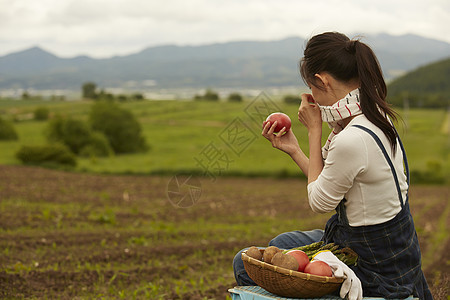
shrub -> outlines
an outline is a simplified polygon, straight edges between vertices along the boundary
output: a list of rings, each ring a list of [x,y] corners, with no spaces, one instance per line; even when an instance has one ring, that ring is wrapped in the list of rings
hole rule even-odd
[[[290,95],[286,95],[284,98],[284,102],[288,104],[297,104],[299,105],[301,101],[301,100],[298,96]]]
[[[231,93],[228,97],[228,101],[233,102],[242,102],[243,100],[242,96],[238,93]]]
[[[106,91],[102,89],[98,95],[97,98],[98,100],[102,101],[106,100],[107,101],[114,101],[114,95],[111,93],[104,92]]]
[[[58,116],[49,122],[47,133],[48,140],[51,142],[59,142],[65,144],[73,153],[78,154],[82,148],[86,146],[90,142],[91,130],[86,122],[79,120]]]
[[[47,132],[48,140],[51,142],[58,142],[65,145],[74,153],[83,156],[107,156],[113,153],[113,151],[109,143],[108,139],[103,133],[94,131],[90,128],[87,122],[58,116],[49,123]]]
[[[219,100],[219,96],[218,93],[215,92],[209,89],[204,93],[206,94],[202,97],[206,100],[209,101],[217,101]]]
[[[442,162],[437,161],[433,160],[431,161],[427,161],[426,167],[426,171],[411,170],[411,179],[412,183],[433,184],[442,184],[446,182],[446,178],[443,172]]]
[[[27,91],[24,91],[21,96],[22,99],[25,100],[31,99],[30,98],[31,96],[30,95]]]
[[[124,102],[128,100],[128,99],[127,95],[118,95],[117,98],[119,101]]]
[[[195,95],[194,98],[196,100],[216,101],[220,100],[219,99],[219,97],[218,93],[215,92],[210,89],[207,89],[204,95]]]
[[[33,146],[22,146],[15,155],[20,160],[25,164],[38,165],[57,165],[76,166],[76,159],[74,155],[65,145],[59,144],[51,144],[53,145]]]
[[[88,143],[82,148],[79,154],[80,156],[89,157],[99,157],[108,156],[114,153],[110,145],[108,140],[104,134],[100,132],[95,132],[95,131],[90,135]]]
[[[82,86],[82,94],[83,98],[90,99],[97,99],[97,91],[96,93],[97,85],[93,82],[85,82]]]
[[[9,122],[0,118],[0,140],[16,140],[18,139],[18,135],[12,123]]]
[[[90,112],[89,119],[93,129],[103,133],[107,138],[111,146],[115,153],[130,153],[146,151],[149,149],[145,139],[142,134],[142,129],[140,124],[131,112],[121,108],[115,103],[101,101],[93,105]]]
[[[44,121],[48,119],[49,117],[49,109],[46,107],[37,107],[34,111],[34,119],[40,121]]]
[[[141,93],[135,93],[132,95],[132,99],[139,101],[144,100],[144,95]]]

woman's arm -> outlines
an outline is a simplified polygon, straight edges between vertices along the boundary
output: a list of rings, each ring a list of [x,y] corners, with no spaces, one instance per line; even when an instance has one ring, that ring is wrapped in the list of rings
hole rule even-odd
[[[298,117],[301,123],[308,129],[309,149],[309,160],[307,176],[308,178],[308,184],[316,180],[322,171],[324,166],[323,161],[321,146],[322,126],[322,120],[320,110],[318,106],[314,101],[312,95],[308,94],[302,94],[301,97],[302,100],[299,108]]]
[[[369,149],[364,141],[363,134],[357,131],[358,129],[352,130],[350,129],[334,137],[330,145],[328,156],[324,167],[318,178],[307,185],[309,204],[314,212],[323,213],[327,213],[333,211],[341,201],[347,193],[354,185],[355,179],[358,175],[367,170],[369,162]],[[361,194],[357,201],[364,202]]]
[[[290,156],[302,171],[305,175],[307,177],[308,177],[309,169],[309,165],[310,161],[306,155],[300,149],[300,151],[293,153]]]
[[[322,171],[324,166],[321,148],[321,134],[322,134],[321,130],[311,130],[308,132],[309,144],[309,148],[310,154],[308,170],[308,184],[316,180]]]

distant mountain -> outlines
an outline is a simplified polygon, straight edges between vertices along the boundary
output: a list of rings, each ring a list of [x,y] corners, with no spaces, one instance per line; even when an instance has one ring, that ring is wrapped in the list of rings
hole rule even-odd
[[[386,34],[378,34],[380,35],[368,36],[366,40],[375,52],[384,70],[385,75],[387,79],[391,79],[416,68],[427,64],[450,56],[450,44],[444,42],[418,36],[409,34],[400,36],[393,36]]]
[[[306,40],[296,37],[273,41],[248,41],[224,43],[201,46],[178,46],[170,45],[147,48],[138,53],[106,59],[95,59],[84,56],[72,58],[61,58],[37,47],[0,57],[0,89],[28,88],[41,89],[79,89],[84,82],[92,81],[101,87],[125,87],[137,89],[159,88],[210,87],[258,87],[302,85],[298,69],[298,63],[302,55]],[[389,79],[428,63],[447,57],[450,53],[450,44],[412,35],[395,37],[383,34],[363,38],[375,51],[382,65],[385,75]]]

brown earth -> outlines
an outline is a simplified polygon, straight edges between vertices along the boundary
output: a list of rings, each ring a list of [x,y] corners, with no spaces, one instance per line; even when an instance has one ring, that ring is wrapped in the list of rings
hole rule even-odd
[[[0,166],[0,261],[0,298],[113,298],[212,299],[224,299],[235,283],[231,268],[232,257],[240,249],[253,245],[266,245],[273,236],[286,230],[321,228],[330,215],[317,215],[311,212],[306,201],[305,182],[297,179],[249,178],[219,178],[215,182],[201,178],[201,198],[193,198],[192,206],[182,208],[174,206],[168,199],[169,177],[147,176],[123,176],[80,174],[30,167]],[[410,193],[410,203],[422,249],[425,273],[436,299],[444,299],[448,296],[450,251],[449,226],[449,189],[445,186],[412,186]]]

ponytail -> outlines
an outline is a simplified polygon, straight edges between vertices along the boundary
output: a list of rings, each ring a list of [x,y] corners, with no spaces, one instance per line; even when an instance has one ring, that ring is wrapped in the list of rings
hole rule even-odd
[[[372,49],[358,40],[349,41],[350,45],[350,48],[354,47],[358,76],[360,83],[360,90],[361,108],[363,113],[367,118],[384,132],[390,143],[393,153],[395,149],[397,141],[397,133],[393,125],[386,116],[395,121],[397,120],[397,115],[391,108],[386,101],[387,89],[382,73],[380,65]]]

